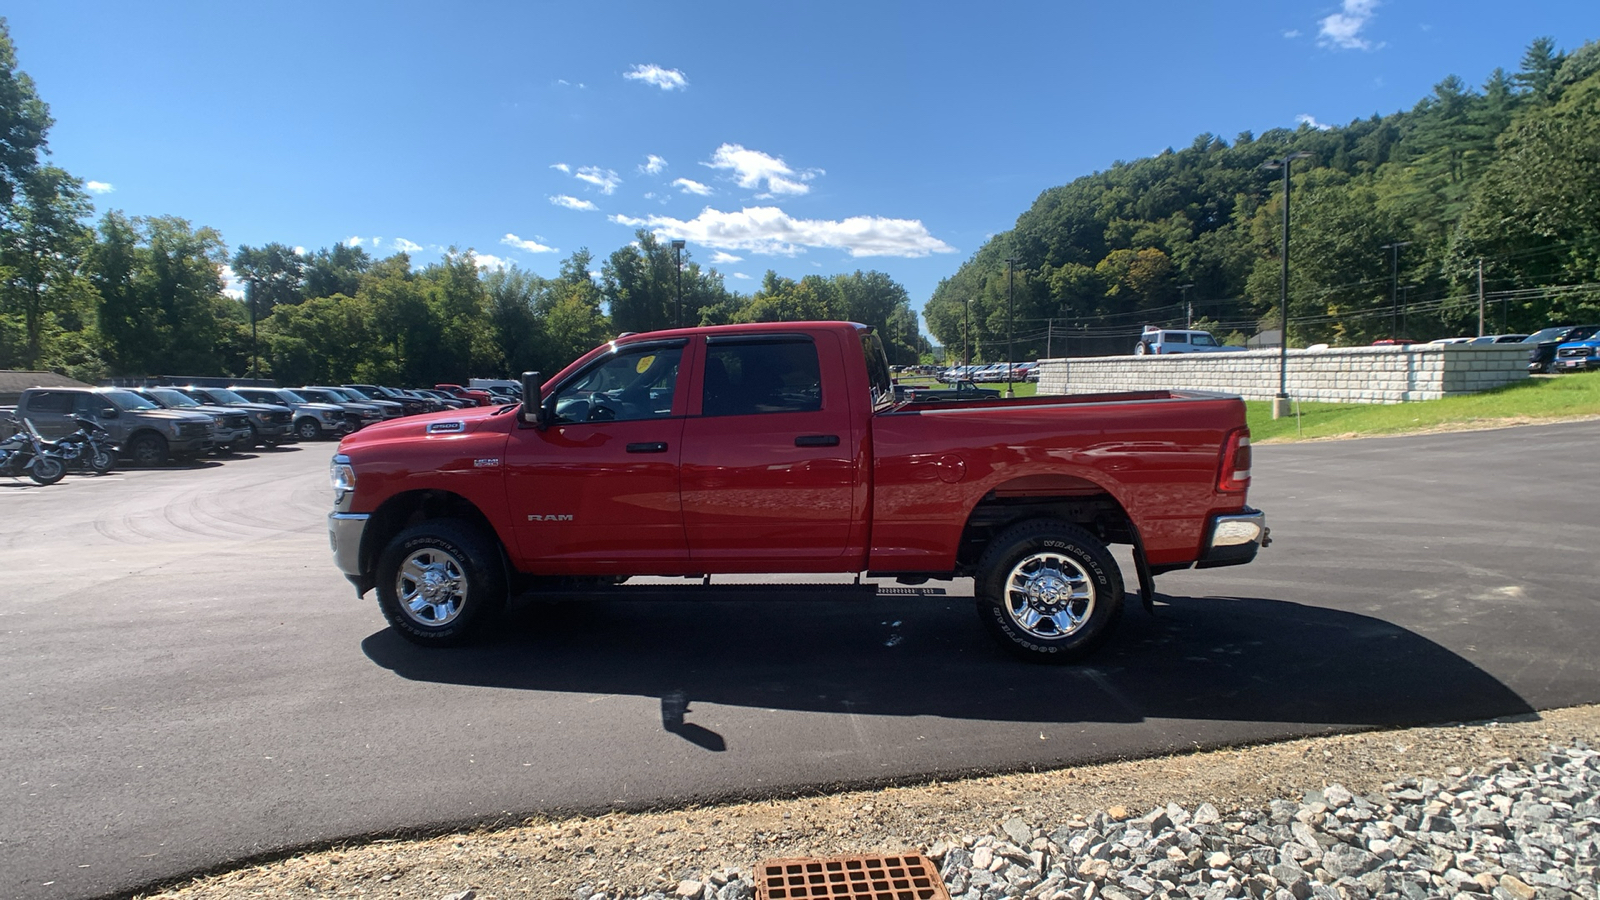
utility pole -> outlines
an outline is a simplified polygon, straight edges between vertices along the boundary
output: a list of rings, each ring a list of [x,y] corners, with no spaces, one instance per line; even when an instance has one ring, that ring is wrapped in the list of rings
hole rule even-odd
[[[1276,420],[1289,414],[1290,406],[1286,383],[1288,310],[1290,211],[1291,168],[1293,160],[1312,157],[1312,153],[1297,150],[1281,159],[1268,161],[1261,166],[1266,169],[1281,169],[1283,198],[1281,271],[1280,276],[1280,328],[1279,389],[1273,400],[1272,418]]]
[[[1478,336],[1484,336],[1485,330],[1485,315],[1486,311],[1483,276],[1483,261],[1480,256],[1477,265],[1478,300]]]
[[[674,252],[677,284],[676,290],[675,317],[674,327],[681,328],[682,324],[681,308],[682,292],[682,268],[681,255],[686,245],[686,241],[681,239],[673,239],[670,244],[671,248]]]
[[[1410,245],[1411,241],[1403,241],[1384,245],[1380,248],[1392,250],[1392,316],[1391,339],[1397,341],[1399,332],[1398,274],[1398,252],[1400,248]]]
[[[1007,388],[1005,396],[1009,398],[1013,396],[1012,379],[1012,368],[1015,356],[1014,329],[1014,265],[1020,261],[1014,254],[1006,259],[1008,266],[1008,357],[1006,365],[1007,377]]]
[[[1192,329],[1192,307],[1188,300],[1188,291],[1196,285],[1191,283],[1179,286],[1182,292],[1183,303],[1186,311],[1186,329]]]
[[[1053,318],[1047,318],[1047,349],[1046,358],[1053,358],[1052,348],[1053,328]]]

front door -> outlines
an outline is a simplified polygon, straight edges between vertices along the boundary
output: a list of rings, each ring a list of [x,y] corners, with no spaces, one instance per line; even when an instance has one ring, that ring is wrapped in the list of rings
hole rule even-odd
[[[676,387],[686,341],[628,346],[600,359],[558,388],[545,403],[553,418],[548,428],[516,427],[510,437],[506,455],[508,500],[519,552],[518,569],[539,574],[679,574],[688,556],[680,502],[680,464],[684,420],[680,406],[684,401]]]

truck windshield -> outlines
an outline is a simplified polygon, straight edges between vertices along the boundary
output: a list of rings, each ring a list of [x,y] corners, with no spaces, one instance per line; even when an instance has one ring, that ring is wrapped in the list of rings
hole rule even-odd
[[[184,408],[199,407],[201,404],[175,390],[166,390],[152,389],[148,393],[159,402],[169,408]]]
[[[161,409],[158,405],[147,399],[139,396],[129,391],[119,390],[105,391],[102,396],[107,400],[124,410],[144,410]]]

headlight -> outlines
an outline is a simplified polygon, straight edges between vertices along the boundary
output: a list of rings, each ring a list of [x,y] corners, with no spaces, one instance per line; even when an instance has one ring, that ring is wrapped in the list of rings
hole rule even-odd
[[[181,437],[181,431],[182,423],[178,422],[169,422],[168,425],[169,430],[174,437]]]
[[[342,419],[342,415],[339,411],[331,410],[325,410],[320,412],[322,419],[326,422],[337,423]]]
[[[348,457],[339,453],[332,458],[330,466],[330,481],[334,491],[336,504],[342,501],[346,495],[352,492],[356,485],[356,475]]]

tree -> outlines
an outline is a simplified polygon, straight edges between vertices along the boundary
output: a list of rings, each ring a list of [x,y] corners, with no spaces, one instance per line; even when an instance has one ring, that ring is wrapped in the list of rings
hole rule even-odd
[[[235,276],[244,282],[250,329],[251,376],[257,375],[257,325],[261,319],[271,316],[278,306],[298,303],[302,298],[305,265],[295,250],[280,243],[270,243],[259,248],[241,244],[231,261]]]
[[[32,78],[17,69],[15,50],[6,20],[0,16],[0,216],[5,216],[3,210],[12,204],[25,178],[38,166],[40,154],[47,152],[47,132],[53,124],[48,107],[38,96]],[[0,227],[9,227],[9,221],[0,218]]]
[[[1524,54],[1519,72],[1511,77],[1515,84],[1537,101],[1544,97],[1564,59],[1564,55],[1556,51],[1553,38],[1545,36],[1532,41]]]
[[[116,210],[101,217],[99,239],[89,257],[89,277],[100,296],[100,328],[107,345],[108,363],[115,373],[143,375],[160,373],[209,374],[219,370],[222,330],[217,313],[222,286],[221,269],[228,257],[220,235],[213,228],[194,229],[187,220],[175,217],[128,218]]]
[[[302,273],[303,280],[302,295],[307,298],[331,296],[337,294],[352,296],[358,291],[362,275],[371,269],[375,261],[365,250],[338,242],[332,249],[322,248],[309,255],[304,261]]]
[[[78,179],[55,166],[36,166],[21,176],[20,190],[13,192],[5,216],[10,226],[0,231],[0,315],[20,317],[22,325],[22,343],[13,354],[0,344],[0,368],[36,369],[47,354],[46,339],[58,330],[57,317],[71,312],[86,300],[88,288],[78,271],[89,237],[80,221],[92,209]]]

